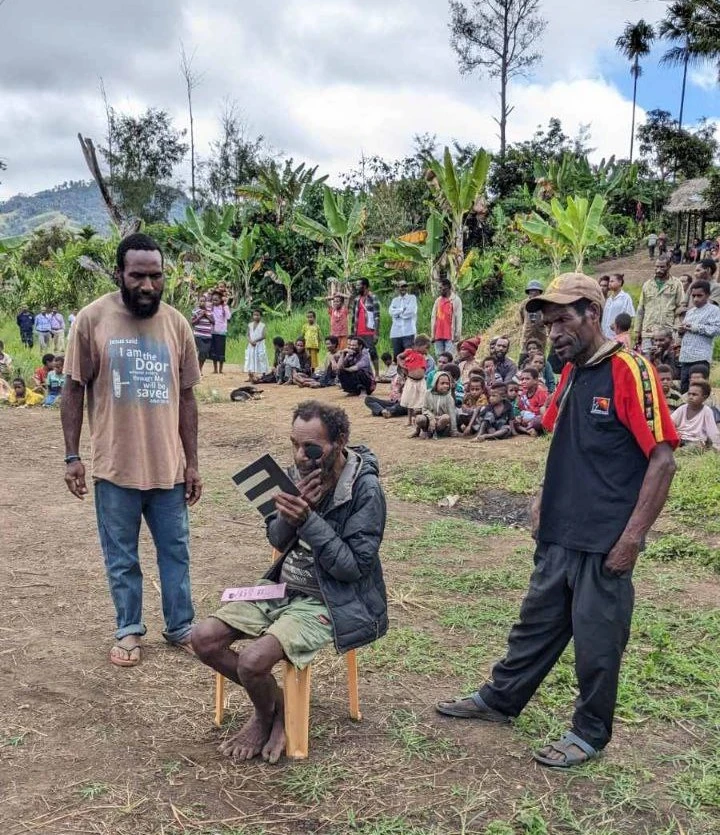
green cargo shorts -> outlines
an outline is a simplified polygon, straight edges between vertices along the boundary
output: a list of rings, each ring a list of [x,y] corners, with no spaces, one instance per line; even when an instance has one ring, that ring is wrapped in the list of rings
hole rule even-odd
[[[234,629],[255,638],[268,634],[273,635],[281,645],[287,659],[298,669],[302,669],[310,664],[317,652],[333,641],[333,629],[328,610],[323,601],[304,595],[294,595],[291,600],[287,597],[275,600],[231,602],[224,605],[212,615]],[[261,581],[259,585],[267,584],[271,581]]]

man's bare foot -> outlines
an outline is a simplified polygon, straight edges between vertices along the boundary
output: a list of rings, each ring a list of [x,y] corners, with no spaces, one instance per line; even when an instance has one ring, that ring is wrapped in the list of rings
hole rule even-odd
[[[227,739],[219,747],[219,752],[230,758],[238,760],[249,760],[260,754],[269,738],[273,727],[273,720],[268,721],[259,715],[256,710],[253,716],[243,727],[240,731]]]
[[[284,753],[286,745],[286,739],[284,729],[284,708],[281,702],[275,713],[271,733],[262,751],[262,759],[271,764],[276,764]]]

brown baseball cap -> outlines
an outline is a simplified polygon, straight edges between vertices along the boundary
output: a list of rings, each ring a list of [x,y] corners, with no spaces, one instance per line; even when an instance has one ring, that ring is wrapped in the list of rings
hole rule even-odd
[[[551,303],[561,305],[568,305],[583,299],[598,304],[602,310],[605,300],[601,288],[596,280],[583,274],[577,273],[565,273],[553,279],[543,293],[527,302],[526,310],[531,313],[540,311],[545,303]]]

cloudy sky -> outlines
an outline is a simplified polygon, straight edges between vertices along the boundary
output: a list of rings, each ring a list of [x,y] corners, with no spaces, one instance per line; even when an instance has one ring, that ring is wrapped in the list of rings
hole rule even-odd
[[[178,60],[180,42],[195,53],[195,66],[204,76],[195,94],[198,149],[201,155],[214,135],[223,100],[235,100],[253,132],[263,134],[275,149],[314,164],[333,175],[354,165],[362,153],[397,158],[410,149],[413,134],[430,132],[444,142],[454,138],[496,148],[496,82],[475,78],[461,78],[448,40],[446,0],[126,0],[122,3],[87,0],[0,0],[0,155],[9,167],[0,176],[0,201],[19,191],[30,193],[67,180],[88,177],[75,134],[82,132],[102,142],[104,120],[98,80],[102,76],[112,106],[133,113],[149,105],[170,110],[179,126],[185,126],[184,91]],[[544,60],[531,78],[516,85],[510,93],[515,107],[509,126],[509,141],[524,139],[553,115],[561,119],[566,132],[574,134],[580,124],[589,124],[597,157],[628,152],[632,86],[626,63],[613,48],[625,20],[658,20],[666,5],[658,0],[541,0],[548,26],[541,45]],[[639,90],[640,113],[659,106],[678,114],[681,72],[657,68],[660,46],[647,61]],[[690,121],[706,116],[720,119],[720,93],[712,67],[693,70],[687,95],[686,116]]]

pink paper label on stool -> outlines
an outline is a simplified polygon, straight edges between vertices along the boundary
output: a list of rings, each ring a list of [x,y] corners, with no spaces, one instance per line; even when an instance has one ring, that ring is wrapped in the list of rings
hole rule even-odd
[[[278,599],[285,597],[286,589],[286,583],[279,584],[268,584],[251,587],[228,588],[222,593],[221,602],[225,603],[239,601],[252,601]]]

